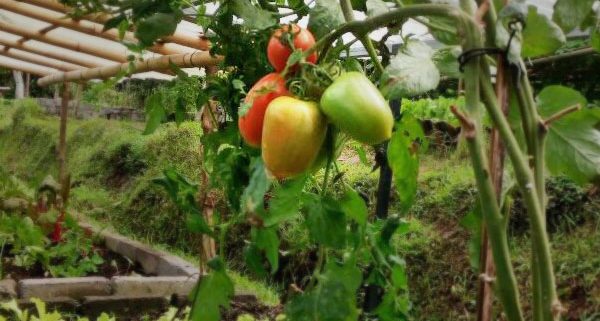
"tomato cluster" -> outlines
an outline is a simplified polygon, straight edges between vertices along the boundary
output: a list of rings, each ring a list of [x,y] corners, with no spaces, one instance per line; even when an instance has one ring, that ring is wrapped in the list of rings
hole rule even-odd
[[[361,72],[346,72],[333,81],[324,91],[319,102],[301,100],[293,96],[286,87],[285,73],[288,59],[295,49],[306,51],[315,45],[315,39],[309,31],[296,25],[286,26],[275,31],[268,44],[267,53],[269,61],[276,71],[261,78],[249,91],[244,101],[249,107],[246,113],[239,118],[239,126],[241,134],[247,144],[261,149],[263,160],[268,171],[274,176],[279,179],[295,176],[311,168],[323,147],[329,122],[359,142],[370,144],[377,144],[391,138],[393,123],[393,117],[388,104],[374,84]],[[315,64],[317,60],[317,53],[312,53],[305,58],[305,62]]]

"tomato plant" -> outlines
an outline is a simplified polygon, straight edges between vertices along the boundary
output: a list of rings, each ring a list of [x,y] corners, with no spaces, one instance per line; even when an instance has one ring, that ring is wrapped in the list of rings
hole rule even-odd
[[[393,236],[405,233],[404,216],[416,198],[419,154],[427,145],[418,122],[403,112],[395,123],[386,101],[416,98],[436,88],[443,77],[461,78],[465,107],[449,107],[460,124],[475,175],[481,207],[481,219],[487,230],[496,273],[487,277],[493,281],[506,320],[520,321],[525,319],[509,249],[502,186],[502,173],[489,163],[481,117],[485,109],[493,136],[502,141],[531,223],[532,261],[530,301],[533,321],[559,320],[564,309],[558,298],[549,241],[544,221],[546,203],[545,182],[548,171],[574,177],[581,182],[597,181],[600,176],[599,111],[585,108],[588,102],[577,92],[560,86],[549,86],[536,96],[530,84],[524,59],[554,54],[565,41],[565,34],[576,27],[589,31],[592,48],[600,49],[600,24],[593,0],[579,1],[557,0],[552,18],[539,13],[536,7],[517,0],[513,2],[460,0],[456,5],[410,1],[317,0],[314,5],[296,1],[220,1],[209,15],[206,1],[134,1],[114,4],[119,18],[136,26],[143,46],[171,32],[193,3],[197,21],[208,31],[213,53],[224,55],[223,74],[208,76],[205,89],[210,94],[198,100],[198,109],[212,96],[226,113],[223,118],[211,117],[217,130],[202,137],[206,169],[212,178],[209,186],[223,191],[230,213],[213,226],[203,218],[194,198],[197,186],[168,170],[161,182],[189,217],[191,229],[222,242],[230,227],[249,221],[251,232],[244,251],[249,269],[264,277],[279,270],[279,228],[300,216],[317,256],[313,275],[287,300],[285,309],[288,320],[352,320],[375,318],[382,320],[409,320],[411,311],[405,263],[391,241]],[[384,218],[375,218],[357,192],[346,184],[336,162],[336,150],[346,142],[346,135],[367,144],[385,143],[377,150],[388,150],[378,158],[378,167],[392,169],[401,211]],[[199,283],[190,317],[197,320],[219,320],[221,307],[226,307],[233,293],[233,284],[227,273],[224,248],[208,264],[212,272]],[[272,100],[261,129],[259,121],[236,120],[246,89],[271,71],[269,63],[278,71],[286,70],[286,87],[295,97],[282,97]],[[423,24],[438,42],[449,46],[437,51],[415,37],[408,36],[401,30],[411,18]],[[306,181],[315,182],[310,172],[303,174],[317,155],[322,143],[326,157],[321,183],[309,189]],[[358,41],[369,55],[365,70],[350,57],[350,46]],[[89,11],[105,9],[98,1],[65,0]],[[397,53],[392,54],[384,41],[397,35],[404,40]],[[240,143],[240,134],[255,146],[262,129],[262,154]],[[320,108],[331,125],[327,134],[315,108]],[[385,35],[377,42],[368,35],[383,27]],[[307,16],[311,36],[297,25]],[[495,147],[490,154],[493,162],[505,154]],[[269,171],[279,178],[295,176],[283,181],[272,180]],[[169,26],[156,24],[167,14]],[[265,108],[256,108],[259,120]],[[349,42],[341,37],[348,34],[354,39]],[[302,100],[320,101],[320,106]]]

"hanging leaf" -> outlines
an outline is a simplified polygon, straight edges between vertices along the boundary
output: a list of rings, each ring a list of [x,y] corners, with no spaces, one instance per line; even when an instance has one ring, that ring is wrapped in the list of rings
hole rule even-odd
[[[251,175],[250,180],[242,195],[242,205],[244,213],[254,213],[258,208],[263,206],[264,202],[264,195],[267,191],[270,185],[270,181],[267,177],[263,161],[261,157],[255,157],[252,161],[250,168]]]
[[[274,16],[272,12],[265,10],[253,5],[251,1],[247,0],[233,0],[232,8],[236,16],[237,16],[243,20],[243,24],[250,29],[254,29],[261,30],[266,29],[273,26],[277,24],[277,20]]]
[[[396,99],[419,95],[431,90],[437,88],[440,78],[440,74],[432,59],[433,51],[431,48],[422,42],[414,40],[410,40],[402,50],[392,59],[382,75],[380,88],[382,92],[387,99]]]
[[[269,262],[271,269],[271,273],[275,273],[278,269],[279,251],[279,246],[280,242],[277,233],[276,227],[272,227],[268,228],[253,228],[251,233],[252,239],[257,249],[262,250],[265,254],[265,256]]]
[[[184,14],[180,11],[169,13],[163,13],[159,12],[154,14],[149,17],[144,19],[138,23],[135,33],[136,38],[139,39],[141,44],[145,46],[150,46],[158,39],[165,36],[173,34],[182,18]]]
[[[585,108],[588,102],[578,91],[562,86],[548,86],[541,91],[538,97],[538,104],[541,115],[546,118],[563,109],[579,104],[584,109],[567,115],[550,124],[546,145],[546,161],[549,171],[556,175],[566,175],[578,183],[583,184],[589,182],[594,182],[600,180],[600,110],[596,108]]]
[[[365,226],[367,222],[368,216],[368,210],[364,200],[360,196],[355,190],[351,188],[347,188],[345,193],[340,202],[341,208],[347,217],[353,220],[361,226]]]
[[[366,3],[367,13],[368,17],[375,16],[388,12],[390,10],[386,3],[382,0],[367,0]]]
[[[298,215],[302,202],[302,191],[308,176],[302,176],[297,178],[291,179],[286,181],[274,189],[272,198],[269,203],[269,209],[264,218],[264,225],[268,227],[290,220]]]
[[[526,58],[542,56],[553,53],[566,42],[566,38],[560,27],[546,16],[538,13],[536,6],[529,6],[526,23],[526,27],[522,33],[523,37],[522,44],[522,55]]]
[[[593,5],[596,0],[556,0],[558,1],[554,4],[553,21],[557,23],[566,34],[580,25],[592,10]]]
[[[347,228],[347,221],[344,212],[341,211],[339,203],[330,198],[322,198],[318,195],[310,194],[311,196],[307,201],[305,205],[307,213],[307,217],[305,223],[308,229],[311,240],[323,246],[339,249],[343,248],[346,244]]]
[[[309,29],[318,40],[345,22],[345,20],[339,4],[336,0],[317,0],[315,6],[310,11],[308,26]]]
[[[291,321],[309,321],[320,320],[353,321],[358,320],[358,310],[356,306],[356,293],[362,281],[362,272],[356,265],[355,259],[350,259],[342,265],[329,261],[326,264],[324,273],[318,276],[318,283],[316,287],[310,291],[296,296],[285,306],[286,317]]]
[[[193,306],[189,319],[197,321],[217,321],[221,320],[221,309],[228,309],[230,301],[234,294],[234,285],[232,281],[225,271],[224,264],[220,258],[216,257],[208,263],[212,270],[210,274],[200,279],[199,284],[193,296]]]
[[[426,149],[426,142],[425,137],[419,122],[413,118],[405,116],[397,125],[397,129],[393,134],[388,147],[388,161],[393,172],[395,185],[400,199],[400,207],[404,213],[411,207],[414,202],[417,190],[417,179],[419,167],[418,155],[420,150]]]
[[[162,93],[158,92],[151,95],[147,100],[145,104],[145,111],[147,119],[145,129],[143,134],[146,135],[153,133],[158,127],[161,123],[165,117],[165,111],[164,107],[162,103]]]

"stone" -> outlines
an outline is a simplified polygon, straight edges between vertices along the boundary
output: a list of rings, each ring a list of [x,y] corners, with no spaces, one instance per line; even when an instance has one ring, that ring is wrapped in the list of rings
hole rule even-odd
[[[17,297],[17,282],[12,279],[2,279],[4,280],[0,280],[0,300],[8,299]]]
[[[147,246],[142,244],[139,244],[135,251],[135,261],[140,264],[143,269],[145,273],[153,275],[158,275],[158,265],[160,261],[160,257],[164,254],[154,250]]]
[[[170,254],[166,254],[160,257],[158,264],[156,268],[156,274],[162,276],[178,276],[199,277],[199,268],[193,264],[179,257]]]
[[[167,276],[147,277],[125,276],[116,276],[111,279],[111,283],[114,295],[127,296],[158,296],[171,297],[174,295],[188,295],[194,287],[197,281],[197,279],[184,276]]]
[[[95,319],[103,312],[116,315],[118,319],[124,319],[128,317],[138,317],[142,315],[153,313],[162,313],[169,307],[169,300],[162,296],[146,296],[130,297],[115,295],[110,296],[89,296],[84,298],[82,302],[82,311],[85,316],[91,319]]]
[[[32,279],[27,279],[19,281],[18,286],[19,297],[25,299],[34,297],[46,300],[56,297],[70,297],[74,299],[80,299],[86,296],[111,295],[111,285],[109,279],[102,277],[75,277],[73,278]]]

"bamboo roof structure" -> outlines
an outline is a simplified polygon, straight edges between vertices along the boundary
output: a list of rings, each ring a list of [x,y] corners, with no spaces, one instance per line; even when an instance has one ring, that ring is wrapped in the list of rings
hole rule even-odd
[[[68,16],[73,10],[56,0],[0,0],[0,67],[29,73],[43,77],[37,83],[44,85],[67,81],[82,81],[92,79],[103,79],[123,73],[146,77],[168,79],[172,78],[171,65],[175,65],[181,68],[202,67],[219,64],[221,57],[211,57],[208,52],[211,43],[204,37],[200,26],[182,20],[173,34],[165,37],[142,53],[131,52],[123,43],[137,43],[133,29],[120,34],[116,29],[104,30],[104,23],[113,17],[108,14],[95,14],[74,19]],[[184,70],[191,74],[199,70]]]

